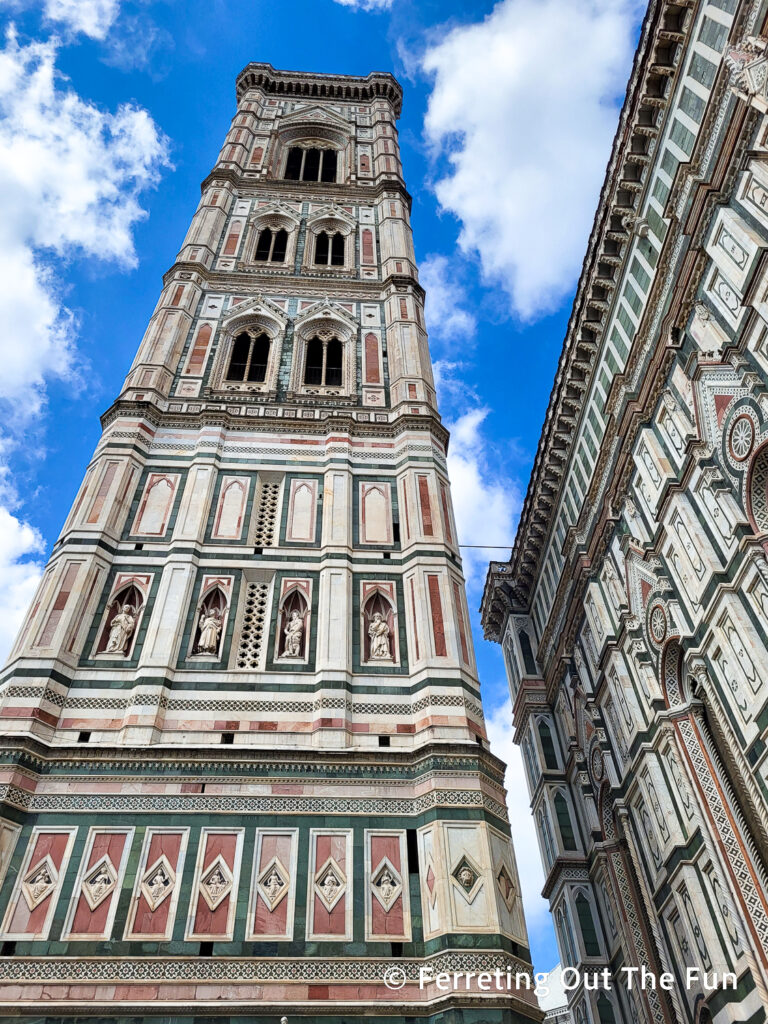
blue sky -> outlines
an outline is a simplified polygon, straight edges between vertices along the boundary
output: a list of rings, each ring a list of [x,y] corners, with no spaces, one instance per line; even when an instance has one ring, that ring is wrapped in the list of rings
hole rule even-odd
[[[357,74],[391,69],[405,87],[400,139],[407,184],[413,196],[412,221],[444,418],[452,428],[451,472],[460,534],[464,544],[510,543],[541,427],[644,6],[639,0],[339,0],[0,0],[0,197],[0,301],[5,313],[0,340],[0,582],[0,655],[5,656],[100,434],[99,417],[120,387],[196,205],[201,181],[213,165],[234,109],[234,76],[252,59],[291,69]],[[497,647],[483,642],[476,614],[474,628],[489,724],[497,753],[509,761],[508,786],[535,966],[546,970],[559,959],[544,902],[538,897],[542,881],[518,750],[512,746],[506,683]],[[505,552],[465,552],[470,608],[478,607],[486,560]]]

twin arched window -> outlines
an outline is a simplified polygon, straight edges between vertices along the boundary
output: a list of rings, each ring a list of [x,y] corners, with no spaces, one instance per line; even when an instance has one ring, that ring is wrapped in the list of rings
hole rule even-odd
[[[257,383],[263,383],[266,379],[270,342],[269,337],[264,333],[256,334],[243,330],[234,340],[226,377],[226,381]]]
[[[264,228],[259,235],[256,250],[254,256],[255,261],[262,262],[284,262],[286,257],[288,234],[285,229],[280,229],[273,232],[271,228]]]
[[[335,182],[337,174],[338,154],[336,150],[329,148],[325,149],[293,147],[289,149],[285,172],[285,180]]]
[[[340,387],[342,383],[342,367],[343,347],[341,342],[335,337],[324,339],[314,335],[309,341],[307,345],[304,378],[304,384],[314,386]]]
[[[341,231],[330,234],[322,230],[317,236],[315,244],[315,265],[332,266],[343,266],[345,257],[345,240]]]

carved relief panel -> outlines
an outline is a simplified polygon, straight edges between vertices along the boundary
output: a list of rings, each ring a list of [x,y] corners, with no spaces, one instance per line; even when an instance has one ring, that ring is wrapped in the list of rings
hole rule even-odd
[[[411,941],[410,905],[406,837],[406,830],[385,830],[365,829],[365,893],[366,939],[370,941]]]
[[[257,828],[252,876],[246,938],[258,941],[289,940],[293,938],[293,932],[297,875],[298,829]]]
[[[321,940],[352,941],[353,934],[353,831],[349,829],[310,829],[309,876],[307,890],[307,918],[306,939],[311,940]]]
[[[4,917],[0,934],[4,940],[47,939],[78,828],[40,827],[32,830],[25,855]]]
[[[181,881],[190,828],[148,828],[145,835],[124,935],[125,940],[148,941],[168,941],[172,938],[175,919],[181,888]]]
[[[214,940],[225,941],[232,940],[241,863],[244,828],[202,828],[200,836],[185,936],[187,940]]]
[[[109,939],[111,935],[124,873],[133,837],[134,827],[115,829],[92,828],[89,833],[62,933],[62,939],[67,941]]]

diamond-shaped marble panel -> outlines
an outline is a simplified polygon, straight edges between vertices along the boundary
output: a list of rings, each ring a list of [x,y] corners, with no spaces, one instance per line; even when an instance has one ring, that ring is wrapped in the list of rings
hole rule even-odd
[[[29,910],[32,911],[45,900],[56,887],[59,877],[50,855],[46,855],[42,860],[37,862],[29,871],[22,882],[22,891]]]
[[[89,907],[93,912],[114,891],[117,880],[117,872],[108,855],[104,855],[98,862],[87,871],[82,883],[82,890]]]
[[[141,881],[141,891],[151,911],[155,911],[174,890],[176,882],[176,874],[166,856],[162,854],[145,872]]]
[[[233,887],[233,876],[223,857],[220,853],[204,872],[200,884],[200,891],[210,910],[215,910],[229,894]]]
[[[257,881],[257,888],[263,899],[272,912],[276,908],[289,891],[289,873],[277,857],[273,857],[263,870]]]
[[[402,891],[402,879],[388,858],[384,857],[373,871],[371,878],[371,890],[385,912],[389,911]]]
[[[347,882],[346,877],[333,857],[329,857],[315,875],[314,890],[329,913],[342,897],[346,889]]]

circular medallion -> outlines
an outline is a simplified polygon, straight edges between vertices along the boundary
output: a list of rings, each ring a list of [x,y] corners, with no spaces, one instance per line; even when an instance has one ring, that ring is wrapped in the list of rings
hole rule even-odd
[[[657,604],[652,609],[649,616],[649,628],[652,640],[658,645],[662,645],[666,637],[667,631],[667,620],[665,610],[661,604]]]
[[[753,448],[755,439],[755,431],[752,418],[743,414],[735,419],[730,432],[730,453],[735,461],[742,462],[749,456]]]
[[[604,765],[601,751],[596,747],[592,750],[591,761],[591,767],[593,779],[598,782],[602,779],[604,771]]]

